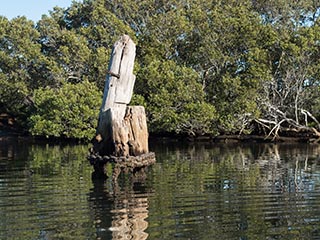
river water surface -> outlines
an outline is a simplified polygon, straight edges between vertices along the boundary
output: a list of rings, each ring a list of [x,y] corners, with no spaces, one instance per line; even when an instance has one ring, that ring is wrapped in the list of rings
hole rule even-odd
[[[171,143],[158,140],[150,142],[150,149],[155,152],[157,160],[156,164],[148,168],[146,172],[136,177],[123,173],[115,183],[110,177],[104,181],[92,180],[91,175],[93,170],[86,159],[90,145],[43,144],[32,144],[15,140],[0,142],[0,239],[162,239],[320,239],[320,145],[296,144],[245,144]],[[108,174],[112,175],[112,166],[107,167]]]

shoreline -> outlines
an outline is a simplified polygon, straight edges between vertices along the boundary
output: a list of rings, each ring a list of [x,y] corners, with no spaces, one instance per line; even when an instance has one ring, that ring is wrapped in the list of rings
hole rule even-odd
[[[223,134],[216,136],[204,136],[192,137],[170,136],[151,136],[150,138],[151,140],[160,139],[165,139],[174,141],[174,140],[178,141],[199,142],[223,143],[245,143],[249,142],[264,143],[316,143],[318,139],[314,137],[296,136],[281,136],[274,138],[270,136],[252,134],[252,135]]]
[[[256,134],[223,134],[216,136],[207,135],[194,137],[178,135],[170,134],[152,134],[152,132],[149,136],[149,141],[162,140],[172,141],[193,142],[200,142],[223,143],[239,143],[246,142],[269,143],[315,143],[319,144],[320,140],[314,136],[312,136],[305,134],[298,134],[292,135],[288,134],[284,134],[275,138],[271,136],[268,136]],[[40,141],[43,142],[57,142],[74,143],[78,143],[85,142],[80,139],[74,139],[50,137],[48,138],[44,136],[32,136],[23,132],[11,129],[5,128],[0,128],[0,141],[12,140],[16,139],[29,141],[36,142]]]

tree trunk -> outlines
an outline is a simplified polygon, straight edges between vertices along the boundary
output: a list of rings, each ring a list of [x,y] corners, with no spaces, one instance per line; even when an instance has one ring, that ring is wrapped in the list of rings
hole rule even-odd
[[[128,106],[123,117],[122,109],[117,107],[112,107],[107,113],[108,117],[111,121],[109,127],[110,127],[109,131],[111,139],[108,141],[112,141],[113,145],[110,149],[105,149],[107,155],[113,155],[118,157],[125,156],[138,156],[145,153],[148,153],[148,134],[144,106]]]
[[[104,91],[103,101],[100,111],[99,120],[96,137],[94,141],[94,152],[100,155],[110,155],[118,157],[138,156],[142,154],[148,153],[148,135],[146,119],[144,107],[140,106],[127,106],[132,97],[135,78],[133,71],[135,55],[135,45],[128,35],[124,35],[114,45],[109,65]]]

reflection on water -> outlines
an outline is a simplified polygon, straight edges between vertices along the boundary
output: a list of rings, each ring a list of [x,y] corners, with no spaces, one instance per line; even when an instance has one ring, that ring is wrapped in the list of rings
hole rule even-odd
[[[102,181],[92,179],[92,168],[86,159],[89,145],[43,144],[31,144],[17,141],[13,142],[5,141],[0,142],[0,239],[220,239],[320,239],[320,145],[299,144],[295,145],[283,144],[214,144],[197,143],[191,144],[179,143],[151,142],[150,147],[157,157],[157,163],[147,169],[144,177],[138,178],[122,173],[116,183],[110,179]],[[108,172],[112,171],[112,166],[108,166]]]
[[[93,181],[94,186],[89,196],[90,206],[94,213],[95,223],[98,239],[139,239],[143,240],[148,238],[148,234],[144,231],[148,228],[148,223],[146,219],[148,216],[148,196],[150,193],[139,183],[131,182],[131,184],[123,184],[124,188],[122,189],[117,182],[112,182],[112,180],[106,183],[103,181],[95,178]],[[109,185],[109,190],[107,186],[107,185]],[[110,237],[110,232],[112,233]]]
[[[163,193],[157,199],[153,198],[149,200],[149,205],[158,210],[149,209],[149,231],[151,238],[159,238],[168,239],[175,237],[182,239],[304,239],[320,238],[319,222],[320,212],[319,196],[320,170],[319,172],[320,149],[319,145],[289,145],[261,144],[239,145],[217,145],[195,144],[188,146],[175,147],[170,145],[157,145],[156,153],[162,152],[161,156],[157,155],[158,164],[152,170],[158,173],[153,175],[154,191]]]

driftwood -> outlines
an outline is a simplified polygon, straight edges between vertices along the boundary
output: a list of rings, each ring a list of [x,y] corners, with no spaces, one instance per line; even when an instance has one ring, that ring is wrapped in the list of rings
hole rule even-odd
[[[155,158],[153,153],[149,154],[148,143],[148,134],[145,110],[143,106],[127,106],[131,100],[133,92],[134,84],[136,78],[133,72],[135,53],[136,48],[134,43],[128,35],[124,35],[114,44],[107,73],[102,104],[100,111],[96,135],[93,141],[93,147],[88,157],[96,172],[104,174],[104,167],[108,162],[113,163],[117,163],[121,162],[129,166],[132,171],[136,168],[149,165],[155,162]],[[116,161],[117,157],[119,161]]]

